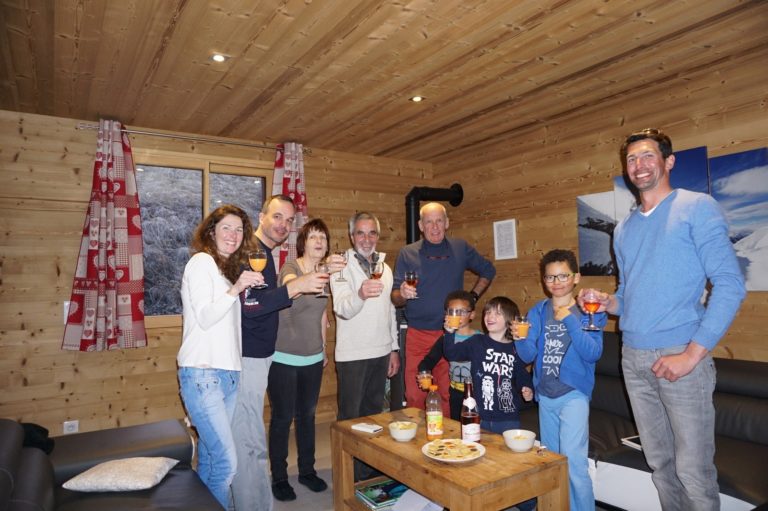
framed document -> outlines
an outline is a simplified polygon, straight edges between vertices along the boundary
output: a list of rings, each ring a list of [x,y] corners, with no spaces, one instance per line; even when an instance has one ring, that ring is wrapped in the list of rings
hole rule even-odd
[[[516,219],[510,219],[508,220],[498,221],[493,223],[494,239],[495,260],[510,259],[517,259],[516,228]]]

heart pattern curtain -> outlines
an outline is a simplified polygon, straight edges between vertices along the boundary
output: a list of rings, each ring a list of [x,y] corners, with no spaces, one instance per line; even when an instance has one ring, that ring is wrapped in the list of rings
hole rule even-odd
[[[302,144],[293,143],[277,144],[273,181],[273,194],[283,194],[292,198],[296,208],[296,217],[287,241],[274,249],[273,254],[278,271],[286,260],[296,259],[297,255],[296,248],[297,231],[307,222],[308,212],[304,175],[303,148]]]
[[[91,194],[82,233],[82,240],[75,274],[62,346],[63,350],[96,351],[115,349],[143,347],[147,345],[144,321],[144,282],[141,221],[135,171],[128,134],[123,133],[120,122],[100,120]]]

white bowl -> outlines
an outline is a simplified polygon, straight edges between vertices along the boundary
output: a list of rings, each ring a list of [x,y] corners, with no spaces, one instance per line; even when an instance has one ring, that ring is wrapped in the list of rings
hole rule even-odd
[[[503,433],[504,440],[506,444],[512,451],[519,452],[526,452],[530,451],[534,444],[537,435],[532,431],[520,429],[505,430]]]
[[[390,434],[395,441],[406,442],[411,440],[415,437],[417,430],[417,423],[409,421],[396,421],[389,424],[389,428]]]

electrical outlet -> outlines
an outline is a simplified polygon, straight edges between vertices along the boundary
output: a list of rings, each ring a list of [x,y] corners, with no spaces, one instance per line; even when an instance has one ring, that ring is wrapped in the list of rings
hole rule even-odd
[[[63,324],[66,325],[69,312],[70,301],[64,301],[63,304]]]
[[[77,433],[79,430],[79,420],[71,420],[63,422],[63,434],[68,434]]]

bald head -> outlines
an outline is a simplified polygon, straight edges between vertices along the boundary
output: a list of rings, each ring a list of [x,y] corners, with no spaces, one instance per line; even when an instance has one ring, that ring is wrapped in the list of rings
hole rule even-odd
[[[426,240],[434,244],[441,243],[445,237],[446,230],[450,226],[445,207],[441,203],[431,202],[421,207],[420,212],[420,218],[418,224],[421,232]]]

